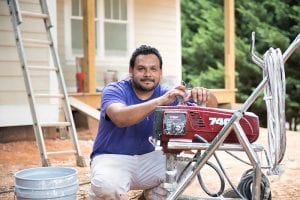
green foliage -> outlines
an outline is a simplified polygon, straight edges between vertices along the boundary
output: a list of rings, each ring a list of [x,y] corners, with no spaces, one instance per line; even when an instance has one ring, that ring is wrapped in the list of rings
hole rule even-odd
[[[189,83],[190,85],[207,87],[207,88],[211,88],[212,84],[214,87],[215,88],[224,88],[224,83],[223,79],[224,75],[224,66],[219,63],[217,67],[218,68],[215,68],[209,67],[206,71],[195,74],[188,74],[186,78],[186,83]],[[215,81],[217,80],[221,80],[219,82]]]
[[[235,43],[236,65],[236,86],[238,90],[236,97],[237,101],[243,103],[257,86],[262,79],[262,69],[251,61],[249,56],[251,31],[256,33],[255,50],[256,54],[261,57],[271,47],[281,49],[283,53],[300,32],[300,2],[296,0],[263,0],[258,2],[254,0],[246,1],[235,1],[235,28],[236,38]],[[188,0],[181,0],[182,20],[182,52],[183,74],[183,80],[194,85],[200,85],[211,88],[224,88],[224,55],[223,0],[196,0],[192,1]],[[299,48],[292,56],[285,65],[287,94],[286,99],[286,109],[287,121],[297,123],[297,117],[300,113],[300,53]],[[260,116],[261,122],[265,125],[265,119],[266,111],[265,104],[261,95],[249,109]]]
[[[191,74],[206,70],[210,67],[216,68],[218,62],[223,62],[223,48],[224,50],[223,37],[224,33],[223,26],[223,11],[222,6],[212,1],[208,1],[200,0],[194,1],[185,0],[181,1],[182,9],[182,43],[183,41],[182,50],[184,67],[186,72]]]

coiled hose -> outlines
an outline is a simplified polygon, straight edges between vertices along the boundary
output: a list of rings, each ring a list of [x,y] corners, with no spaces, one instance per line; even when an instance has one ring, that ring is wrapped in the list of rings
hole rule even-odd
[[[286,92],[285,83],[285,77],[283,57],[280,49],[276,49],[270,48],[264,55],[264,66],[263,75],[268,77],[269,81],[264,90],[264,99],[266,104],[267,110],[268,141],[269,147],[269,152],[270,164],[269,162],[270,167],[269,174],[274,174],[278,175],[281,171],[279,165],[283,158],[285,153],[286,147],[286,132],[285,125],[286,121],[285,116],[285,96]]]
[[[248,200],[252,199],[252,187],[254,174],[253,169],[249,169],[243,174],[241,178],[237,188],[241,195]],[[261,182],[261,194],[260,199],[263,200],[271,200],[271,193],[270,184],[266,176],[262,173]]]

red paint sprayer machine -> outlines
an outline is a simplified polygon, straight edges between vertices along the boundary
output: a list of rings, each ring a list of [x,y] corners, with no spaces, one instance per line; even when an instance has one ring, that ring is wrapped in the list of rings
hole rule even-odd
[[[236,110],[181,105],[177,106],[160,106],[155,110],[154,136],[156,147],[162,149],[166,156],[166,179],[163,187],[169,191],[168,200],[183,199],[224,199],[229,197],[224,190],[224,179],[220,177],[221,183],[221,187],[219,191],[215,193],[211,193],[204,185],[201,179],[200,171],[206,163],[215,169],[218,175],[223,174],[231,186],[234,198],[258,200],[259,199],[272,199],[267,177],[262,173],[262,169],[267,168],[269,175],[273,174],[277,175],[282,172],[280,164],[284,156],[286,146],[285,123],[285,82],[284,63],[295,50],[300,43],[300,33],[287,49],[283,55],[280,50],[271,48],[261,58],[254,53],[254,48],[255,34],[252,33],[250,54],[253,62],[262,68],[264,74],[263,79],[241,107],[240,109]],[[237,187],[232,184],[215,153],[217,150],[225,151],[234,156],[230,151],[244,151],[249,159],[248,163],[252,168],[246,171]],[[264,90],[264,98],[267,106],[268,122],[268,152],[263,145],[254,143],[259,136],[259,119],[255,114],[247,111],[250,106],[257,98],[262,90]],[[185,189],[189,186],[196,176],[203,190],[211,197],[207,198],[195,197],[191,197],[182,195]],[[258,152],[264,152],[266,157],[267,167],[262,167]],[[214,155],[221,171],[216,168],[209,160]],[[191,151],[193,156],[181,156],[186,151]],[[179,167],[180,163],[187,163],[180,173]]]

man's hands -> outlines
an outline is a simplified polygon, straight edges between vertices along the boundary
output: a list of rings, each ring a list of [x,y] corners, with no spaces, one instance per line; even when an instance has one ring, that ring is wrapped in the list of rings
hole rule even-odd
[[[200,87],[196,87],[192,89],[189,93],[189,99],[193,99],[194,103],[195,103],[198,105],[206,104],[205,105],[209,102],[210,95],[210,91],[206,88]]]
[[[179,98],[182,104],[189,101],[191,99],[198,105],[203,105],[203,104],[209,107],[217,107],[218,105],[216,97],[209,91],[209,89],[202,87],[195,87],[190,90],[187,90],[185,86],[181,85],[177,87],[170,90],[165,94],[161,97],[163,101],[163,105],[167,105],[171,103],[177,99],[175,98]]]
[[[179,85],[181,86],[177,86],[177,87],[172,89],[167,92],[162,96],[160,97],[162,102],[161,101],[161,105],[168,105],[176,100],[176,98],[179,98],[177,97],[184,99],[186,96],[186,90],[185,86]]]

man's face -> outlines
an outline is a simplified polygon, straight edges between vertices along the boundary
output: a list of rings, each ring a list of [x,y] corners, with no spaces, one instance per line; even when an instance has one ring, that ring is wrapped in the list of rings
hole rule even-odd
[[[134,68],[130,67],[129,71],[132,76],[133,85],[135,89],[139,91],[146,92],[153,91],[161,79],[162,71],[160,68],[160,63],[158,57],[154,54],[149,54],[147,55],[141,55],[137,56],[134,64]]]

